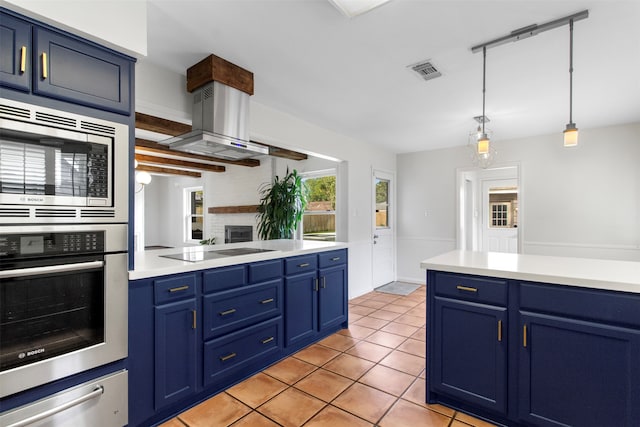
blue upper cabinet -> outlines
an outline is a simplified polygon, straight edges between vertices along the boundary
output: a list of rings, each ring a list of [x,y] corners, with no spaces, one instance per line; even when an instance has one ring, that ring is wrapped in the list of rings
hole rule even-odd
[[[34,50],[33,54],[34,70],[33,90],[35,94],[47,96],[128,115],[130,111],[130,91],[131,61],[119,55],[48,30],[35,27],[34,32]]]
[[[0,85],[24,91],[30,91],[31,61],[31,25],[24,21],[0,12]]]

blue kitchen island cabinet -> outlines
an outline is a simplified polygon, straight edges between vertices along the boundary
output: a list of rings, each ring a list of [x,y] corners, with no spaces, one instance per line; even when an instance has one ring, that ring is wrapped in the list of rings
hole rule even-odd
[[[0,85],[11,89],[130,116],[132,110],[132,85],[134,62],[132,58],[78,37],[3,9],[0,13]]]
[[[282,258],[282,251],[273,253],[272,258],[208,268],[221,262],[203,263],[200,269],[193,263],[182,263],[189,271],[178,268],[178,273],[154,276],[146,270],[142,278],[130,280],[129,289],[129,421],[131,426],[154,425],[245,379],[305,346],[309,345],[347,325],[347,249],[336,249]],[[137,265],[167,266],[167,259],[141,260]],[[287,337],[299,335],[300,339],[287,344]],[[312,333],[303,332],[308,327]]]
[[[456,251],[424,261],[421,265],[427,272],[427,364],[426,399],[428,403],[440,403],[501,425],[516,426],[611,426],[630,427],[640,425],[640,276],[640,264],[612,261],[565,259],[507,254],[486,254]],[[616,271],[616,281],[606,281],[606,271]],[[498,260],[505,262],[502,269]],[[597,266],[586,267],[591,262]]]

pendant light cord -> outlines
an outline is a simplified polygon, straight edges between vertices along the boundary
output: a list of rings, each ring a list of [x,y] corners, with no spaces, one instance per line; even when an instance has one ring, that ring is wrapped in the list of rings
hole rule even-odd
[[[572,116],[572,84],[573,62],[573,19],[571,19],[569,23],[570,35],[570,66],[569,70],[570,76],[570,98],[569,96],[570,104],[570,112],[569,123],[573,123]]]
[[[486,81],[486,46],[483,46],[483,95],[482,116],[482,133],[484,136],[485,132],[485,103]]]

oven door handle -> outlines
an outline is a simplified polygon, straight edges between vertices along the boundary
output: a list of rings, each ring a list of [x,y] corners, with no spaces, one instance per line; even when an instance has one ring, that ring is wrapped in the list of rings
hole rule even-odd
[[[12,424],[6,427],[23,427],[41,420],[61,412],[85,402],[98,397],[104,393],[104,388],[101,386],[97,386],[93,391],[85,395],[75,399],[37,414]]]
[[[59,273],[93,269],[104,267],[104,261],[93,261],[88,262],[65,264],[19,269],[15,269],[0,271],[0,279],[15,277],[21,277],[39,275],[53,273]]]

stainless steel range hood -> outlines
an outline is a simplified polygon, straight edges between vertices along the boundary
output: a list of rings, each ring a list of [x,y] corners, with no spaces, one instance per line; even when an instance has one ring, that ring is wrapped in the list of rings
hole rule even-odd
[[[212,81],[193,92],[193,104],[192,131],[188,133],[163,141],[162,144],[168,144],[171,149],[197,154],[224,158],[232,160],[239,160],[264,155],[269,153],[268,147],[250,142],[248,132],[249,104],[249,94],[217,81]]]

